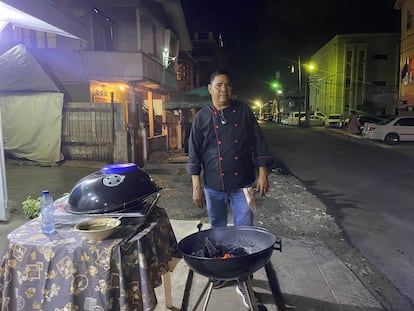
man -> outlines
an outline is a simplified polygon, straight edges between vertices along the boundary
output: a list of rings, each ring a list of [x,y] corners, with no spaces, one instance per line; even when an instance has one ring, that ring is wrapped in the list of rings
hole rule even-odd
[[[228,73],[224,71],[217,71],[211,74],[208,90],[211,95],[212,104],[202,108],[196,115],[193,121],[189,142],[189,156],[186,168],[188,173],[192,176],[193,194],[193,203],[200,208],[206,207],[212,228],[227,226],[228,222],[228,204],[231,209],[235,226],[253,226],[255,208],[253,184],[256,180],[256,191],[263,196],[268,190],[268,168],[272,166],[273,160],[267,147],[261,130],[250,108],[244,103],[232,100],[233,95],[231,79]],[[204,192],[201,180],[200,173],[203,173]],[[256,165],[259,169],[256,179]],[[217,288],[222,284],[218,283],[214,287]]]

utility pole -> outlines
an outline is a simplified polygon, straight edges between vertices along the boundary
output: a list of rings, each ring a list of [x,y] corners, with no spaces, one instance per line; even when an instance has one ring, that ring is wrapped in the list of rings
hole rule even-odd
[[[299,55],[298,60],[298,78],[299,96],[299,102],[298,106],[299,114],[298,126],[300,127],[301,125],[300,116],[301,116],[301,112],[302,90],[302,83],[301,70],[302,72],[301,64],[301,60]]]

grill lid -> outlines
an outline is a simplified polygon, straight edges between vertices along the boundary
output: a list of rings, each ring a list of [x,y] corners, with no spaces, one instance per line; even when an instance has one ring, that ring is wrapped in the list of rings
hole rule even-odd
[[[69,196],[69,202],[68,211],[77,214],[90,214],[114,212],[140,212],[145,215],[148,211],[148,201],[155,200],[156,195],[160,190],[147,173],[135,164],[131,163],[117,163],[104,166],[102,169],[84,177],[76,183]]]

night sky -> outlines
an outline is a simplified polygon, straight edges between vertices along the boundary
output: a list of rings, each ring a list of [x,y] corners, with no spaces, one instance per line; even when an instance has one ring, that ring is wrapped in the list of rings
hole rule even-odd
[[[246,100],[251,100],[261,95],[264,99],[272,94],[268,83],[275,79],[276,71],[280,72],[281,76],[280,80],[285,89],[295,88],[297,77],[290,73],[288,66],[297,62],[300,55],[302,63],[337,34],[388,32],[400,32],[400,10],[394,10],[394,0],[231,0],[181,0],[188,27],[190,32],[201,31],[210,31],[223,34],[226,52],[229,64],[229,70],[233,76],[236,92],[240,97]]]

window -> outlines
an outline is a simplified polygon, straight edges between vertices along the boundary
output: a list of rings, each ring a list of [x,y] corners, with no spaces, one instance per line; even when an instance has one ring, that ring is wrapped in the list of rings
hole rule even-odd
[[[402,118],[398,120],[394,125],[405,126],[414,126],[414,118]]]
[[[36,46],[39,48],[56,48],[56,34],[48,33],[37,31],[36,32]]]
[[[93,32],[94,48],[95,50],[110,51],[114,51],[114,31],[113,26],[111,20],[107,17],[103,16],[100,12],[95,9],[95,13],[97,13],[93,15]]]

